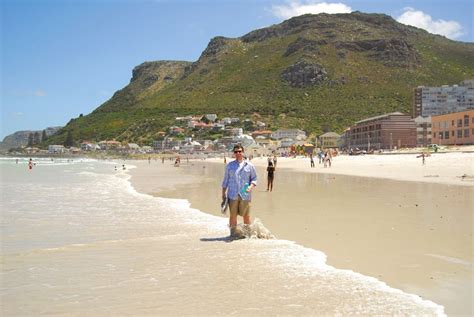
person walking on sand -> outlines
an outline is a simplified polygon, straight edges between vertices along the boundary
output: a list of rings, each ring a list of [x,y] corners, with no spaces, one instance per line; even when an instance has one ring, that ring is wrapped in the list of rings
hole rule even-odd
[[[313,154],[310,154],[310,163],[312,169],[313,167],[314,169],[315,165],[313,157]]]
[[[30,158],[28,164],[28,169],[31,171],[33,168],[33,162],[32,158]]]
[[[275,168],[272,162],[269,162],[267,169],[267,191],[272,191],[273,187],[274,176]]]
[[[229,218],[230,236],[236,236],[237,220],[238,215],[242,216],[245,225],[250,225],[250,212],[251,192],[254,187],[257,186],[257,174],[254,165],[250,162],[244,159],[244,150],[241,144],[236,144],[233,149],[235,160],[230,162],[226,166],[224,177],[222,184],[222,200],[229,199],[229,204],[230,214]]]

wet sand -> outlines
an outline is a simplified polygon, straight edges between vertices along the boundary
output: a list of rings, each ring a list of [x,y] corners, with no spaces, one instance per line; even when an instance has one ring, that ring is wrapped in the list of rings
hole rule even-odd
[[[260,219],[278,238],[295,241],[301,245],[323,251],[328,257],[328,264],[378,278],[391,286],[443,305],[448,315],[472,315],[473,261],[472,246],[474,186],[457,186],[428,182],[402,181],[319,173],[304,173],[282,167],[283,162],[276,171],[274,192],[267,193],[264,167],[258,167],[259,185],[254,193],[252,215]],[[133,162],[139,167],[131,171],[133,185],[138,191],[163,197],[189,199],[192,207],[214,215],[220,214],[220,184],[225,164],[194,161],[175,169],[169,162]],[[314,170],[323,171],[316,161],[317,166]]]

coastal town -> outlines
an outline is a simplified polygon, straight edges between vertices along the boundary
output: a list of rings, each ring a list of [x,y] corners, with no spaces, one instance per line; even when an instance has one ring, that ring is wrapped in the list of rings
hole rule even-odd
[[[265,122],[248,118],[227,117],[221,118],[216,114],[191,115],[182,117],[176,117],[175,124],[166,131],[158,132],[159,138],[151,144],[142,145],[114,140],[104,140],[97,142],[82,139],[79,147],[60,145],[49,145],[47,150],[31,146],[25,147],[21,150],[28,154],[85,154],[95,152],[130,154],[149,154],[153,153],[170,154],[204,154],[209,155],[228,152],[237,142],[244,146],[249,156],[264,156],[274,154],[284,156],[294,154],[311,154],[315,148],[334,149],[350,154],[372,153],[378,151],[429,147],[434,150],[444,146],[474,145],[474,80],[466,80],[458,85],[434,87],[419,86],[413,90],[412,114],[397,112],[388,113],[364,119],[356,122],[341,134],[329,130],[319,136],[308,136],[305,131],[298,129],[287,129],[269,130]]]

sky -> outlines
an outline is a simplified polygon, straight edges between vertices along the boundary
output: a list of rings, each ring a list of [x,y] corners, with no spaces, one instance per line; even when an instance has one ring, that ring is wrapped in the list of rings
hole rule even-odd
[[[474,6],[471,0],[351,0],[343,1],[289,0],[1,0],[0,18],[1,38],[0,44],[1,70],[0,86],[1,90],[0,140],[12,133],[23,130],[40,130],[53,126],[64,126],[72,118],[88,114],[110,98],[114,92],[128,85],[134,67],[146,61],[167,60],[196,61],[211,39],[216,36],[239,37],[253,30],[279,23],[289,18],[307,13],[348,13],[354,11],[370,13],[384,13],[405,24],[412,25],[457,41],[474,42],[473,18]]]

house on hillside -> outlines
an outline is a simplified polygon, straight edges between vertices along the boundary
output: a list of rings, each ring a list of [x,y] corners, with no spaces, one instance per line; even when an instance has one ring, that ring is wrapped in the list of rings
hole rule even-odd
[[[339,145],[340,135],[334,132],[328,132],[318,137],[318,145],[322,148],[338,148]]]
[[[175,126],[173,126],[169,128],[169,134],[172,135],[178,135],[184,133],[185,130],[182,128]]]
[[[278,140],[288,138],[295,140],[305,140],[306,138],[306,134],[304,131],[297,129],[279,129],[279,130],[272,132],[271,137]]]
[[[266,138],[270,138],[272,134],[272,131],[270,130],[259,130],[251,133],[252,137],[256,138],[257,137],[261,136]]]
[[[126,147],[126,148],[129,153],[139,153],[140,151],[141,150],[139,145],[135,143],[128,143]]]
[[[80,147],[82,151],[93,151],[100,150],[100,146],[94,142],[88,141],[83,141],[82,143],[81,141]]]
[[[204,115],[204,117],[205,118],[209,121],[211,122],[215,122],[217,119],[217,115],[215,114],[208,114]]]
[[[290,138],[284,138],[278,141],[280,141],[280,144],[278,148],[282,148],[285,149],[289,148],[297,142],[294,139]]]
[[[65,147],[62,145],[49,145],[48,148],[48,153],[54,154],[58,154],[65,153],[67,151]]]
[[[102,140],[104,141],[100,141],[98,144],[101,150],[117,150],[121,148],[121,143],[117,141],[113,140]]]

